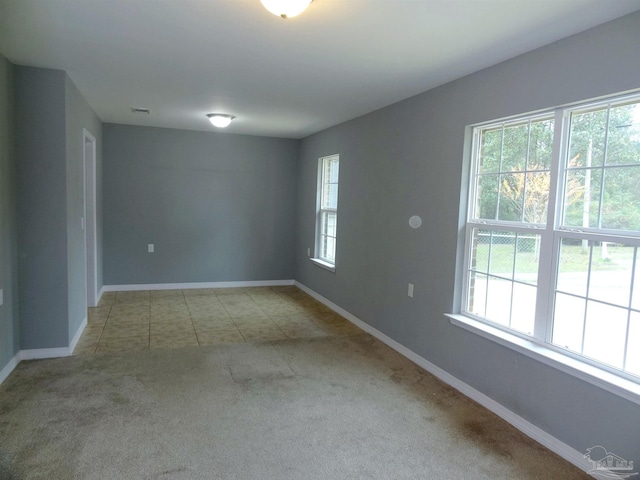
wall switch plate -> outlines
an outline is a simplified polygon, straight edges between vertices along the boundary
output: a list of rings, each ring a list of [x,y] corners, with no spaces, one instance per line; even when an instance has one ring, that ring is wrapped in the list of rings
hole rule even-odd
[[[154,244],[148,244],[148,253],[154,253],[155,249]]]
[[[311,255],[311,249],[309,248],[308,247],[307,252],[308,257],[312,256]]]
[[[3,305],[4,302],[2,301],[4,300],[3,297],[3,289],[0,289],[0,306]]]
[[[408,297],[413,298],[414,289],[414,285],[411,283],[409,283],[408,286]]]

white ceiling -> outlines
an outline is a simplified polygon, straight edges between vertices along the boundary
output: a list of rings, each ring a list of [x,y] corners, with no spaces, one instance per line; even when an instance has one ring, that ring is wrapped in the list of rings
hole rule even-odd
[[[226,131],[232,133],[299,138],[382,107],[567,36],[639,9],[639,0],[315,0],[300,17],[284,20],[267,12],[257,0],[0,0],[0,51],[15,64],[64,69],[103,122],[211,131],[206,112],[226,112],[238,117]],[[147,107],[152,110],[149,116],[131,113],[131,107]]]

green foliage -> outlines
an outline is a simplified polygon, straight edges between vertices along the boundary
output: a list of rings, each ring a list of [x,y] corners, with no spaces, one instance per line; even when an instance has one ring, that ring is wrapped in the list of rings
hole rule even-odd
[[[549,189],[549,171],[552,157],[554,122],[552,118],[511,124],[483,131],[479,157],[478,210],[480,218],[537,223],[544,223],[546,219]]]
[[[580,186],[581,193],[575,202],[568,205],[566,210],[565,223],[572,226],[585,226],[640,231],[640,125],[635,123],[634,112],[638,108],[637,103],[618,106],[610,109],[607,129],[607,109],[602,109],[572,115],[570,142],[570,157],[574,163],[570,167],[575,169],[569,174]],[[588,225],[583,225],[584,201],[589,203]],[[590,180],[587,171],[589,166],[597,168],[592,168]]]
[[[583,226],[640,231],[640,113],[638,102],[612,107],[574,113],[571,117],[568,170],[565,182],[565,224],[571,226]],[[476,214],[479,218],[532,223],[546,223],[554,131],[553,117],[540,120],[507,124],[482,131],[479,155]]]
[[[510,276],[513,269],[514,255],[514,246],[507,244],[496,244],[490,245],[485,243],[477,245],[476,254],[476,260],[477,270],[483,273],[487,272],[486,267],[489,257],[491,253],[491,273],[495,275]],[[592,271],[610,271],[625,268],[633,261],[633,247],[627,246],[615,246],[609,245],[607,258],[600,258],[597,252],[593,255]],[[563,272],[586,272],[589,265],[589,254],[583,251],[581,245],[562,245],[562,258],[560,267]],[[533,252],[522,252],[517,249],[515,274],[538,273],[538,256]],[[599,246],[594,248],[599,250]]]

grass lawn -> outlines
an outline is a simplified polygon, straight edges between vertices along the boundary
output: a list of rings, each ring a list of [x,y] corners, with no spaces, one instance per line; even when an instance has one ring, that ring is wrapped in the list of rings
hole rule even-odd
[[[476,253],[476,267],[478,271],[496,274],[509,274],[513,269],[514,255],[515,253],[516,273],[537,273],[538,261],[538,256],[534,248],[525,248],[525,251],[515,251],[515,245],[493,244],[491,250],[491,268],[487,269],[489,257],[490,244],[479,244]],[[602,250],[600,246],[593,246],[592,271],[605,271],[626,270],[632,267],[634,251],[634,247],[608,245],[606,251],[607,257],[602,259]],[[589,263],[589,249],[584,253],[580,245],[562,245],[560,271],[565,272],[587,272]]]

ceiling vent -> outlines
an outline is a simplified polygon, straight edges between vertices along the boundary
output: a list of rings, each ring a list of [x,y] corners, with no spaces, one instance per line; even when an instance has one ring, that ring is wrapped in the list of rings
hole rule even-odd
[[[133,113],[144,114],[150,114],[150,110],[149,108],[139,107],[132,107],[131,110]]]

